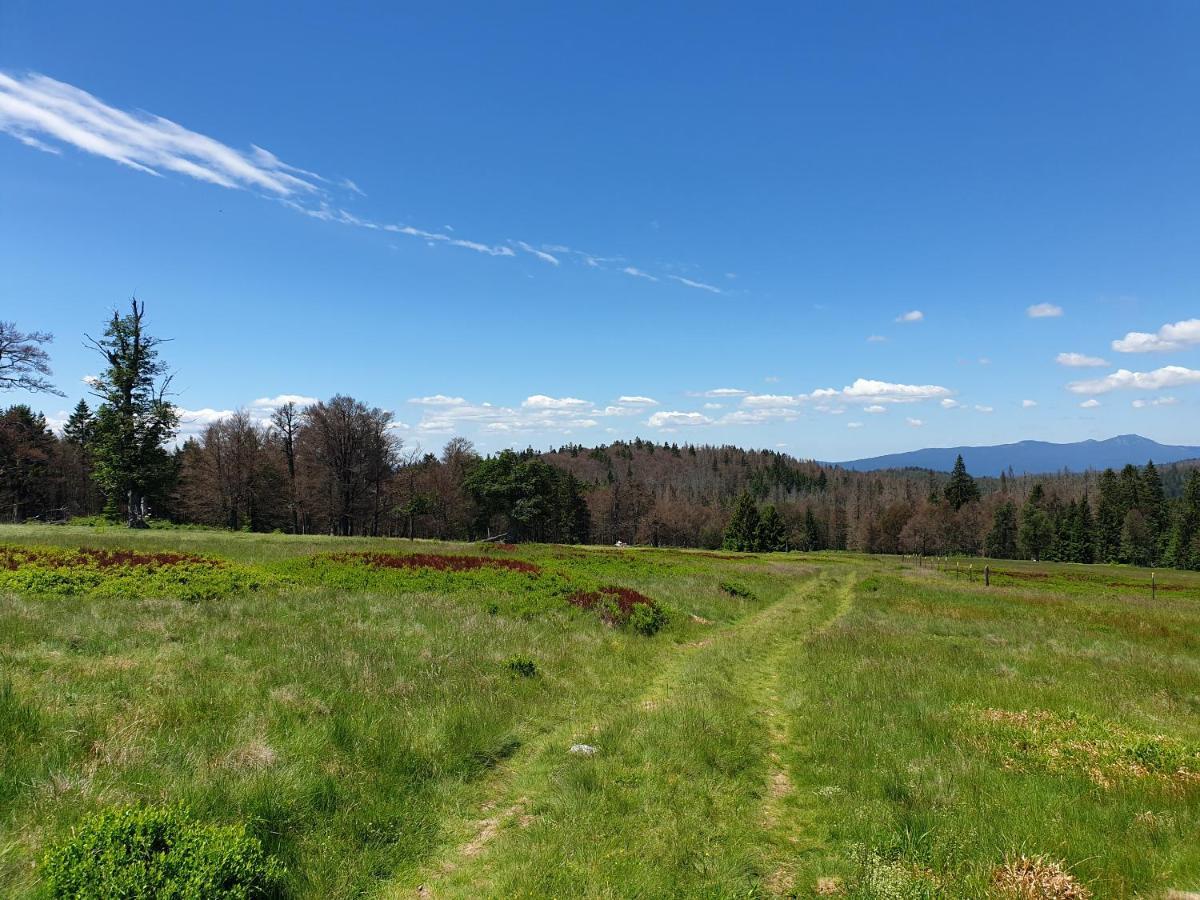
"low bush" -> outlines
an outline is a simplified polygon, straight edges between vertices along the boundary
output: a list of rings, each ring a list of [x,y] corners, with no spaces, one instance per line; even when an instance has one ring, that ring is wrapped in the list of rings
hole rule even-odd
[[[84,822],[72,837],[50,851],[42,863],[49,894],[52,898],[103,898],[189,900],[216,898],[223,900],[246,900],[279,896],[284,870],[242,826],[220,826],[193,821],[183,808],[147,806],[108,811]]]
[[[538,676],[538,668],[536,664],[532,659],[521,656],[514,656],[507,660],[505,665],[509,672],[520,677],[530,678]]]
[[[602,621],[612,625],[629,626],[638,633],[649,636],[657,632],[666,622],[666,614],[654,600],[633,589],[614,586],[604,586],[595,591],[577,591],[568,598],[568,602],[580,608],[597,611]]]
[[[719,585],[720,589],[727,594],[734,597],[752,600],[758,599],[752,591],[745,587],[734,582],[722,581]]]

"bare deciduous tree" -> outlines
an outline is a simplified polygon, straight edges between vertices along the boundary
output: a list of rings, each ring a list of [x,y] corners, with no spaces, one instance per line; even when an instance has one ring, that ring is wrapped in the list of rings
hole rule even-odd
[[[14,323],[0,321],[0,390],[21,390],[66,396],[48,380],[52,373],[49,363],[49,356],[42,345],[51,343],[54,337],[48,332],[21,332]]]

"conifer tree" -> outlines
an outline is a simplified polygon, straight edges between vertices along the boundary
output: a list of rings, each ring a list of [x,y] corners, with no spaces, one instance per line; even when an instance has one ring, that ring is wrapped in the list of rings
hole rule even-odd
[[[1096,521],[1096,532],[1095,549],[1097,561],[1109,563],[1117,561],[1119,556],[1121,532],[1125,515],[1125,511],[1121,498],[1121,491],[1116,473],[1110,468],[1104,470],[1099,479],[1099,497]]]
[[[768,552],[787,551],[787,543],[786,532],[783,522],[774,505],[769,505],[764,508],[757,530],[756,537],[757,550]]]
[[[950,478],[944,490],[944,497],[956,512],[968,503],[979,499],[980,491],[974,479],[967,471],[962,455],[959,454],[953,467]]]
[[[1162,556],[1168,536],[1169,522],[1168,508],[1161,478],[1153,462],[1149,461],[1142,471],[1141,479],[1142,491],[1142,509],[1149,533],[1150,551],[1150,565],[1157,564]]]
[[[1020,550],[1024,557],[1036,560],[1043,559],[1050,548],[1053,538],[1053,530],[1051,522],[1042,506],[1044,499],[1044,490],[1040,483],[1035,485],[1022,510],[1019,536]]]
[[[1200,570],[1200,469],[1192,471],[1187,483],[1170,532],[1166,553],[1166,560],[1168,564],[1181,569]]]
[[[754,499],[749,492],[744,492],[739,498],[735,506],[733,515],[726,529],[723,544],[725,549],[740,551],[753,551],[757,549],[759,515]]]
[[[993,518],[993,524],[986,541],[987,555],[993,558],[1010,559],[1017,557],[1017,543],[1018,533],[1017,510],[1015,505],[1011,500],[1007,500],[996,508]]]

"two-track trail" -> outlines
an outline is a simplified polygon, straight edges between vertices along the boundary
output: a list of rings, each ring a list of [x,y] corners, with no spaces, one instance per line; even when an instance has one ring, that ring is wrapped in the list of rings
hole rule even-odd
[[[584,897],[709,895],[785,895],[792,889],[790,860],[820,840],[807,832],[806,804],[793,796],[787,761],[790,747],[804,736],[790,733],[781,699],[780,664],[847,611],[851,603],[852,575],[830,569],[790,577],[794,583],[783,598],[697,641],[668,648],[654,677],[636,695],[602,709],[592,723],[568,722],[547,730],[491,774],[482,804],[465,810],[449,830],[458,837],[418,875],[393,883],[389,897],[561,896]],[[568,748],[578,742],[597,747],[594,756],[570,755]]]

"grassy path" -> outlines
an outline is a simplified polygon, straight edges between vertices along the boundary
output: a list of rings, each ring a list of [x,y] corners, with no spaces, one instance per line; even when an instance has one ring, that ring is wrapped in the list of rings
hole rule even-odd
[[[597,721],[561,725],[508,762],[492,781],[483,808],[464,812],[460,843],[414,877],[395,882],[390,897],[581,896],[585,897],[778,894],[790,887],[790,859],[813,839],[804,833],[804,805],[792,796],[787,768],[794,736],[786,731],[778,673],[785,658],[849,607],[851,581],[824,574],[801,579],[786,597],[702,640],[672,648],[654,679],[637,696],[601,711]],[[578,742],[594,745],[599,751],[591,757],[569,755],[566,748]]]

